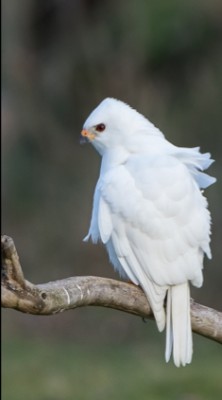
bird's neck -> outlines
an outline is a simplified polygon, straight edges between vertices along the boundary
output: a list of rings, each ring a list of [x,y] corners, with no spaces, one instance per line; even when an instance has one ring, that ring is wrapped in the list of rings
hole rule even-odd
[[[101,174],[105,173],[108,169],[115,167],[118,165],[124,164],[128,158],[129,154],[123,147],[119,146],[119,147],[112,148],[108,150],[105,151],[102,157],[101,170]]]

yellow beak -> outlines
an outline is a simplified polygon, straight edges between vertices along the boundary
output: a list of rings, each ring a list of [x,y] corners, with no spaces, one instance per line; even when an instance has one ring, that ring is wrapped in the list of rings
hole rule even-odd
[[[85,129],[84,128],[81,132],[81,136],[84,138],[86,138],[91,141],[95,138],[95,134]]]

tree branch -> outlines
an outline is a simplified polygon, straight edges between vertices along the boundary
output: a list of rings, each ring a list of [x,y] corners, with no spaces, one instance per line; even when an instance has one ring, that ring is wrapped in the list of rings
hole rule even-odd
[[[13,240],[9,237],[5,235],[1,237],[2,251],[2,297],[1,301],[2,307],[15,309],[22,312],[38,315],[48,315],[83,306],[100,306],[112,308],[143,317],[154,319],[152,311],[144,294],[141,288],[129,283],[105,278],[89,276],[78,277],[72,277],[62,280],[55,281],[44,284],[35,285],[25,280]],[[192,330],[197,333],[203,336],[216,341],[222,344],[222,313],[210,308],[197,303],[192,300],[191,305]]]

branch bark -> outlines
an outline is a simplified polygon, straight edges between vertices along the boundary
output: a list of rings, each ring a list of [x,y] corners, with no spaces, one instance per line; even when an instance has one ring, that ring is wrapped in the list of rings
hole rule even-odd
[[[78,276],[56,281],[35,285],[25,280],[16,249],[13,240],[9,237],[4,235],[1,237],[2,251],[2,292],[1,303],[3,308],[12,308],[22,312],[37,315],[46,315],[55,314],[67,310],[85,306],[99,306],[112,308],[136,315],[145,318],[154,319],[150,306],[141,288],[129,283],[100,277],[88,276]],[[191,300],[191,309],[192,331],[212,340],[222,343],[222,313],[213,309],[197,303]]]

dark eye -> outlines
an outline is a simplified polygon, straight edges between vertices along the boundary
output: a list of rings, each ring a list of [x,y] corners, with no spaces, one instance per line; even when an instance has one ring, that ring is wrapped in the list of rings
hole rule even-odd
[[[96,131],[101,132],[103,132],[105,130],[105,126],[102,122],[100,125],[99,123],[96,127]]]

